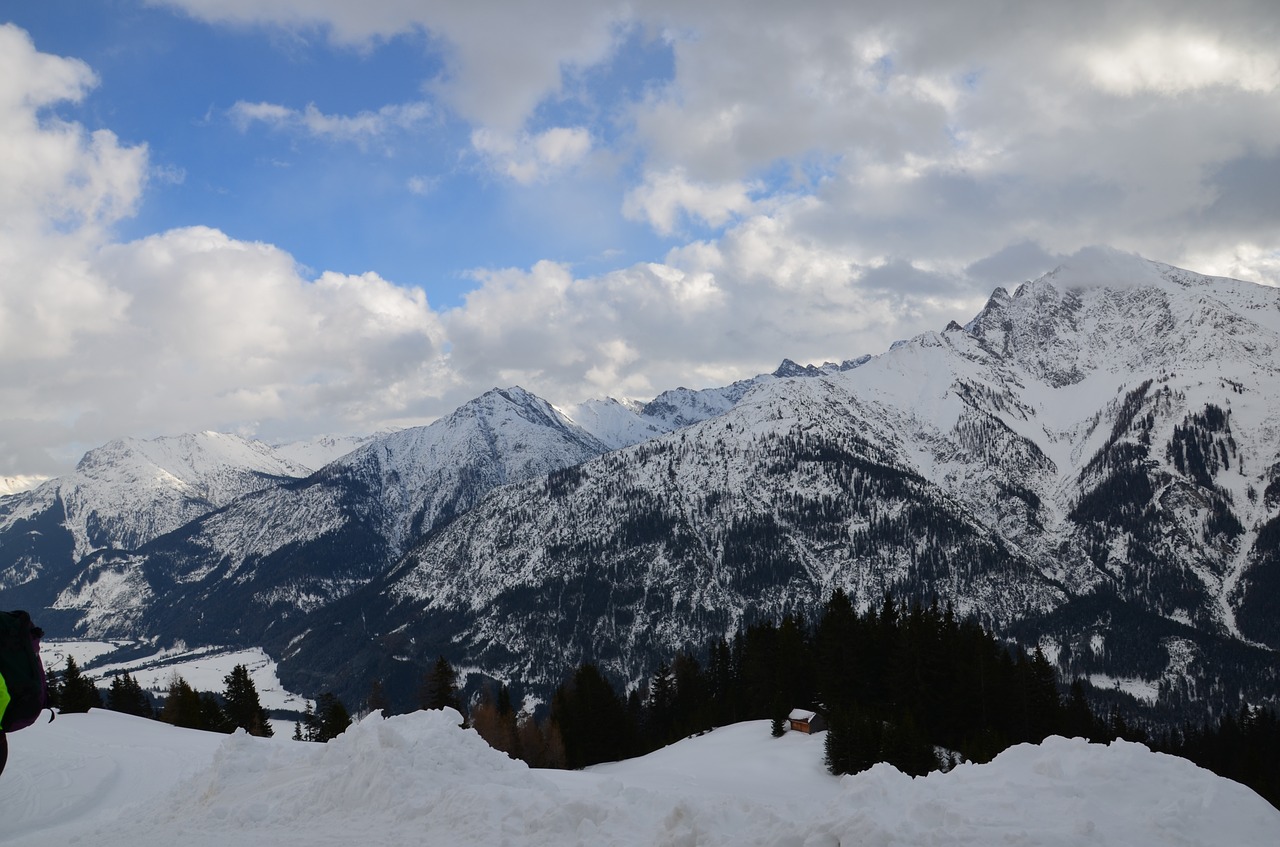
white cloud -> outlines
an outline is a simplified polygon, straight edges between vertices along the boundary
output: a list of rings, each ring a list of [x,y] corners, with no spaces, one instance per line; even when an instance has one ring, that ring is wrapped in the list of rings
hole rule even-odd
[[[110,226],[132,210],[149,174],[145,147],[121,147],[113,135],[42,115],[46,107],[81,96],[94,79],[83,65],[38,53],[23,32],[0,26],[0,208],[0,459],[15,466],[56,469],[61,445],[95,445],[123,434],[150,434],[310,420],[317,429],[371,429],[450,386],[449,377],[439,373],[444,340],[439,320],[420,290],[397,287],[373,274],[354,276],[326,273],[313,281],[303,278],[292,257],[273,246],[240,241],[205,226],[174,230],[128,243],[112,243]]]
[[[1213,35],[1198,32],[1152,30],[1141,33],[1120,44],[1106,43],[1082,50],[1082,58],[1096,84],[1105,90],[1122,95],[1133,95],[1147,91],[1172,96],[1216,86],[1235,87],[1248,92],[1270,93],[1280,86],[1280,59],[1270,45],[1260,50],[1230,44]]]
[[[155,165],[151,167],[150,173],[153,180],[160,183],[170,185],[180,185],[185,182],[187,174],[184,168],[174,165]]]
[[[150,0],[155,4],[177,7],[202,20],[220,23],[264,23],[304,30],[320,26],[333,41],[368,50],[379,40],[407,33],[425,33],[445,49],[446,68],[432,89],[467,120],[506,133],[518,132],[539,103],[562,88],[566,69],[593,66],[608,57],[616,46],[617,28],[631,16],[626,3],[601,3],[596,0],[559,0],[553,3],[532,3],[510,0],[482,3],[423,3],[410,0],[372,0],[355,4],[345,0]]]
[[[0,28],[0,379],[0,455],[33,457],[53,437],[93,444],[113,435],[246,425],[263,431],[288,419],[330,431],[433,416],[495,384],[519,382],[559,403],[603,393],[643,396],[678,384],[711,385],[774,367],[779,359],[820,360],[880,351],[895,339],[972,316],[994,284],[1016,283],[1088,244],[1101,243],[1205,271],[1280,283],[1280,214],[1271,189],[1280,160],[1280,90],[1274,49],[1280,16],[1272,3],[1231,2],[1207,17],[1195,2],[1038,4],[976,3],[717,2],[426,4],[401,0],[169,0],[202,19],[321,28],[334,40],[376,50],[379,38],[424,31],[446,70],[427,87],[436,105],[408,104],[345,116],[269,103],[238,103],[229,114],[244,131],[256,125],[360,144],[430,120],[462,120],[471,155],[508,181],[530,186],[586,166],[640,175],[604,202],[667,236],[700,224],[720,233],[614,270],[585,276],[567,262],[529,262],[526,268],[482,270],[461,306],[445,311],[373,274],[306,279],[286,252],[198,226],[113,245],[110,226],[134,209],[146,180],[147,150],[51,117],[48,106],[84,97],[97,80],[83,63],[38,54],[19,30]],[[673,79],[626,102],[593,102],[590,86],[566,93],[566,80],[609,60],[627,25],[665,36],[673,57]],[[434,178],[402,175],[405,191],[429,195]],[[49,468],[7,459],[0,472]]]
[[[529,185],[546,180],[556,174],[572,168],[583,160],[591,150],[592,140],[589,132],[583,127],[555,127],[533,135],[526,133],[514,135],[483,128],[474,130],[471,135],[471,146],[486,162],[490,168],[522,185]]]
[[[406,182],[406,187],[410,193],[419,196],[428,196],[434,192],[439,182],[439,178],[419,175],[412,175]]]
[[[648,173],[643,184],[629,191],[622,205],[623,215],[630,219],[647,221],[660,234],[669,235],[676,231],[681,215],[687,215],[713,227],[720,227],[734,217],[744,215],[753,208],[751,192],[760,190],[761,186],[754,183],[735,182],[715,185],[690,181],[682,168],[676,168],[660,173]]]
[[[376,111],[363,111],[354,115],[333,115],[322,113],[313,103],[300,110],[295,110],[276,104],[262,102],[252,103],[241,101],[234,104],[228,111],[231,121],[243,132],[255,123],[263,123],[274,129],[287,129],[300,131],[313,137],[338,141],[365,144],[383,137],[393,130],[410,130],[428,120],[432,115],[432,109],[425,101],[387,105]]]
[[[104,130],[88,133],[82,126],[57,119],[47,109],[62,101],[79,101],[98,80],[84,63],[38,53],[27,34],[11,25],[1,25],[0,34],[0,227],[12,236],[21,231],[31,235],[55,230],[65,232],[105,227],[132,213],[141,193],[147,148],[121,146],[113,133]]]
[[[1221,244],[1203,251],[1188,254],[1186,264],[1201,273],[1251,281],[1280,287],[1280,250],[1275,246],[1265,247],[1252,242]]]

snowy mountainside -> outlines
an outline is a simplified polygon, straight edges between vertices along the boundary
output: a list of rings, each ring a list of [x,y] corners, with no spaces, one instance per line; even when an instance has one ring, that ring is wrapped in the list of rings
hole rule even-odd
[[[1280,683],[1276,615],[1280,578],[1280,290],[1200,275],[1126,256],[1100,254],[1022,286],[1013,297],[1000,290],[973,321],[911,339],[856,367],[812,378],[762,380],[720,415],[530,482],[497,489],[459,520],[424,538],[397,567],[350,600],[377,621],[360,661],[390,671],[404,658],[426,663],[447,647],[495,676],[547,686],[571,663],[590,658],[631,683],[651,673],[655,658],[732,631],[742,620],[815,608],[838,585],[865,607],[887,590],[945,602],[1036,643],[1036,621],[1054,621],[1053,652],[1065,672],[1128,678],[1144,663],[1151,688],[1172,673],[1194,692],[1241,690],[1272,700]],[[1154,659],[1139,661],[1104,637],[1125,618],[1167,620],[1179,635],[1144,648]],[[330,627],[319,622],[283,659],[282,670],[318,666]],[[1247,653],[1231,680],[1219,666],[1223,650]],[[1117,600],[1101,617],[1089,610],[1101,591]]]
[[[493,389],[431,425],[387,434],[334,461],[306,479],[243,497],[131,553],[94,558],[61,592],[55,607],[79,614],[77,632],[92,636],[154,634],[203,642],[270,640],[291,621],[357,589],[393,562],[413,539],[464,512],[493,486],[546,475],[608,449],[539,398],[519,388]],[[189,610],[194,607],[208,612],[192,622]]]
[[[30,490],[48,480],[48,476],[24,475],[0,476],[0,497],[8,496]]]
[[[73,573],[75,563],[99,549],[132,549],[251,492],[308,474],[308,469],[275,454],[267,445],[230,434],[206,432],[147,440],[132,438],[119,439],[87,453],[71,474],[48,481],[31,490],[0,499],[0,587],[10,590],[40,581],[43,596],[49,589],[48,575],[55,581]]]
[[[389,433],[383,432],[372,435],[325,435],[305,440],[272,444],[275,453],[308,469],[314,471]]]
[[[797,609],[814,610],[836,586],[869,603],[887,590],[939,585],[962,612],[978,612],[1002,622],[1064,601],[1064,590],[911,467],[908,448],[894,442],[893,419],[829,379],[803,379],[762,385],[723,415],[525,484],[498,489],[471,511],[415,547],[399,567],[333,614],[350,616],[358,603],[377,622],[376,647],[431,652],[442,645],[425,634],[433,631],[491,672],[539,686],[553,685],[567,663],[595,660],[630,682],[650,674],[657,655],[734,631],[739,624]],[[312,663],[323,650],[328,627],[320,623],[284,662]]]
[[[738,381],[726,386],[694,390],[682,387],[665,391],[646,403],[611,398],[593,399],[568,407],[563,411],[568,417],[613,449],[634,445],[654,437],[722,414],[735,406],[755,386],[778,379],[830,375],[855,368],[870,360],[870,355],[842,362],[802,366],[786,358],[774,372]]]

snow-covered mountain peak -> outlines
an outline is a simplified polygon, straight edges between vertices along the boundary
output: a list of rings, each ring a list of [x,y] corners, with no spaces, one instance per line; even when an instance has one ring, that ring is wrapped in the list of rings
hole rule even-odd
[[[279,443],[274,443],[272,447],[276,454],[303,467],[314,471],[374,440],[395,430],[390,430],[362,436],[326,434],[303,440]]]
[[[638,443],[668,431],[668,427],[661,422],[643,417],[644,404],[633,400],[621,400],[608,397],[590,399],[560,410],[567,418],[593,435],[612,450]]]
[[[1080,251],[1044,276],[1040,281],[1050,281],[1060,289],[1073,290],[1102,287],[1112,289],[1149,286],[1162,287],[1168,282],[1164,269],[1170,267],[1144,258],[1139,255],[1105,247],[1091,247]]]
[[[0,476],[0,497],[21,493],[33,489],[50,478],[46,476],[30,475],[17,475],[13,476]]]
[[[825,362],[821,365],[800,365],[790,359],[784,359],[780,365],[771,375],[777,378],[811,377],[835,374],[856,368],[864,364],[873,357],[864,355],[858,358],[839,362]]]
[[[518,420],[537,426],[559,429],[576,426],[547,401],[517,385],[507,388],[493,388],[462,406],[445,419],[459,421],[465,419],[488,420],[500,425],[505,422]]]
[[[154,439],[121,438],[86,453],[71,474],[49,480],[33,490],[11,497],[0,512],[0,530],[53,510],[72,538],[76,559],[101,547],[134,548],[207,512],[281,480],[308,475],[308,469],[275,454],[266,444],[226,433],[206,432]]]
[[[1104,251],[1077,259],[1022,287],[1012,299],[995,294],[965,329],[995,354],[1017,363],[1052,388],[1077,384],[1094,371],[1145,372],[1155,369],[1178,371],[1200,367],[1221,368],[1224,362],[1277,362],[1280,349],[1280,289],[1234,280],[1213,278],[1114,251]]]
[[[228,491],[219,491],[219,481],[226,481],[227,474],[238,475],[245,471],[273,476],[305,476],[310,469],[277,455],[267,444],[231,434],[206,431],[199,433],[151,439],[126,438],[114,440],[85,454],[76,467],[76,475],[106,481],[127,477],[129,483],[176,480],[200,490],[200,496],[223,502],[246,492],[234,483]]]

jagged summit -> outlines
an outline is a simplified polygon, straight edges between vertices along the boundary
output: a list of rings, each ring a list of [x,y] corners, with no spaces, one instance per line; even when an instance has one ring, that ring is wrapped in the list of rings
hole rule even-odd
[[[864,355],[855,359],[845,360],[839,363],[825,362],[820,366],[811,364],[807,365],[800,365],[790,359],[784,359],[781,364],[771,375],[777,378],[814,377],[843,372],[861,366],[871,359],[871,355]]]
[[[1280,289],[1244,282],[1206,276],[1113,251],[1096,251],[1064,265],[1033,282],[1020,287],[1015,297],[993,295],[981,312],[965,327],[994,353],[1015,360],[1040,379],[1055,387],[1079,383],[1095,371],[1124,374],[1220,365],[1223,361],[1258,362],[1269,368],[1280,359]]]

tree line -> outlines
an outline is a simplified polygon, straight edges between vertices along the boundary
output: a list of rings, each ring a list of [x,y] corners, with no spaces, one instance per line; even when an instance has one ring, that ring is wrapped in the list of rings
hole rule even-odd
[[[959,620],[950,609],[898,602],[887,593],[879,606],[858,615],[844,591],[836,590],[815,624],[798,614],[752,624],[727,639],[717,639],[699,655],[687,650],[660,664],[655,675],[623,697],[595,664],[582,664],[553,694],[542,734],[562,739],[566,766],[571,768],[643,754],[687,736],[743,720],[772,719],[779,726],[792,708],[813,708],[827,718],[826,758],[832,773],[855,773],[883,760],[910,774],[922,774],[959,761],[986,762],[1012,744],[1039,741],[1054,733],[1102,741],[1117,737],[1142,739],[1141,729],[1130,726],[1118,712],[1096,716],[1079,683],[1062,696],[1055,668],[1038,648],[1032,654],[1002,642],[973,620]],[[500,691],[497,698],[482,694],[482,703],[494,703],[498,715],[506,715]],[[513,718],[505,716],[508,737]]]
[[[1173,753],[1251,787],[1280,808],[1280,723],[1271,709],[1247,706],[1215,723],[1158,733],[1112,706],[1101,712],[1089,698],[1082,679],[1065,684],[1039,647],[1029,652],[1003,641],[971,619],[959,620],[950,608],[901,602],[886,593],[880,605],[858,615],[844,592],[836,590],[814,624],[798,614],[752,624],[727,639],[717,639],[698,655],[686,650],[661,663],[653,676],[623,696],[597,664],[582,663],[555,692],[543,719],[515,712],[506,686],[496,684],[481,692],[470,722],[493,746],[537,766],[574,768],[641,755],[685,737],[743,720],[771,719],[778,735],[791,708],[813,708],[827,718],[825,761],[832,774],[855,773],[883,761],[916,776],[963,761],[986,762],[1011,745],[1059,735],[1103,742],[1119,739],[1142,742],[1159,751]]]
[[[158,704],[135,678],[127,672],[113,677],[104,697],[92,678],[83,674],[73,657],[68,656],[65,668],[58,674],[50,675],[49,684],[50,704],[63,713],[84,713],[93,708],[102,708],[164,722],[180,727],[228,733],[240,728],[255,736],[270,737],[274,734],[269,721],[269,711],[261,705],[258,693],[246,666],[237,664],[223,679],[225,687],[220,693],[196,690],[180,675],[174,674],[163,698]]]

